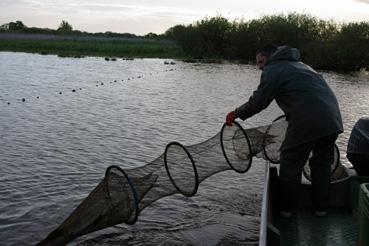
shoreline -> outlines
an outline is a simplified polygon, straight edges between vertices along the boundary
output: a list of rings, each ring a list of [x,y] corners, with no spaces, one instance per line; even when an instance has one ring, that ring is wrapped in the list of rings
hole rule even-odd
[[[115,59],[134,59],[149,58],[174,59],[189,63],[238,64],[244,64],[255,65],[254,61],[208,57],[197,58],[189,55],[177,44],[173,41],[167,40],[160,40],[137,38],[122,38],[118,39],[114,38],[91,39],[87,37],[79,36],[61,36],[55,35],[33,34],[5,35],[0,32],[0,52],[18,52],[31,53],[43,55],[56,55],[60,57],[81,58],[88,56],[93,57],[102,57],[112,61]],[[358,70],[349,70],[345,71],[341,69],[335,69],[324,67],[319,67],[313,66],[314,69],[322,71],[330,71],[345,74],[360,74],[366,77],[369,77],[369,71],[363,68]]]
[[[20,50],[2,50],[0,45],[0,52],[14,52],[34,54],[43,55],[55,55],[62,58],[71,58],[82,59],[86,57],[90,57],[103,58],[107,61],[115,61],[119,59],[128,60],[151,58],[163,59],[167,59],[178,60],[186,63],[207,64],[225,64],[248,65],[256,65],[254,61],[234,60],[219,59],[207,58],[201,59],[185,57],[186,56],[164,56],[160,57],[154,56],[148,56],[142,55],[138,56],[132,55],[126,55],[118,56],[114,55],[90,54],[84,54],[76,53],[72,54],[68,52],[63,53],[53,52],[43,52]],[[319,72],[324,72],[328,73],[332,72],[367,79],[369,79],[369,71],[364,69],[356,71],[330,70],[328,69],[313,67]],[[171,62],[165,61],[165,65],[174,65]],[[0,43],[1,46],[1,40]]]

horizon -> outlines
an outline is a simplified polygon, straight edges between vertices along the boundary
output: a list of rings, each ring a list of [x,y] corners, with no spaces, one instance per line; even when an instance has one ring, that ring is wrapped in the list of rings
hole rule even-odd
[[[342,0],[338,2],[331,0],[322,1],[314,0],[309,1],[295,0],[285,0],[281,1],[263,0],[248,3],[240,0],[230,0],[226,2],[205,0],[198,2],[192,0],[182,1],[178,0],[174,1],[159,0],[154,3],[145,0],[127,1],[123,5],[117,0],[102,1],[98,0],[71,0],[67,1],[57,0],[2,0],[0,4],[0,25],[11,22],[21,21],[28,27],[57,29],[63,20],[67,21],[76,30],[92,33],[102,32],[127,33],[138,35],[144,35],[151,32],[161,34],[175,25],[189,25],[207,17],[222,16],[230,20],[248,20],[257,19],[265,15],[286,14],[292,13],[305,14],[324,20],[329,20],[339,23],[369,21],[369,0]]]

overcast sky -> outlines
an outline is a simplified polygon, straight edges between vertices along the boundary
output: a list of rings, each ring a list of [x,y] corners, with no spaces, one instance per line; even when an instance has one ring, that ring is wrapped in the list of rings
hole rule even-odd
[[[369,21],[369,0],[124,0],[8,0],[0,0],[0,25],[9,22],[19,20],[29,27],[44,27],[57,29],[62,20],[67,21],[76,30],[91,32],[101,32],[110,31],[122,33],[126,32],[140,35],[152,32],[159,34],[164,32],[169,28],[178,24],[189,24],[207,17],[221,15],[233,20],[242,18],[246,20],[257,18],[263,15],[286,13],[293,12],[306,13],[319,18],[339,22]]]

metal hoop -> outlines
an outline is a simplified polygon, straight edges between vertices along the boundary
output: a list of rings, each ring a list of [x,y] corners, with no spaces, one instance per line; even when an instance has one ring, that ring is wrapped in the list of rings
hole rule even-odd
[[[135,223],[138,219],[139,213],[138,199],[137,192],[131,180],[127,174],[123,169],[118,166],[114,165],[108,167],[105,173],[105,178],[107,178],[107,176],[112,169],[116,169],[123,174],[127,181],[130,187],[131,191],[132,192],[135,204],[135,215],[132,221],[128,221],[124,223],[131,225]],[[111,199],[110,190],[109,192],[109,187],[107,184],[107,189],[109,198]]]
[[[224,147],[223,138],[224,129],[227,127],[226,123],[224,123],[221,130],[220,137],[221,148],[224,156],[229,166],[235,171],[239,173],[246,173],[249,169],[251,166],[252,161],[251,148],[250,140],[249,140],[248,136],[245,131],[242,127],[238,122],[234,122],[231,124],[234,124],[240,129],[244,136],[247,142],[249,153],[249,162],[247,168],[244,170],[239,170],[235,168],[229,160]]]
[[[197,169],[194,161],[191,155],[187,149],[181,144],[178,142],[170,142],[166,147],[164,154],[164,163],[168,176],[172,183],[175,188],[182,194],[187,197],[190,197],[195,195],[198,189],[199,184],[198,175]],[[190,160],[192,164],[193,169],[195,176],[195,186],[193,190],[190,194],[187,193],[182,191],[176,184],[173,179],[170,173],[167,161],[167,154],[170,147],[176,145],[183,149]]]

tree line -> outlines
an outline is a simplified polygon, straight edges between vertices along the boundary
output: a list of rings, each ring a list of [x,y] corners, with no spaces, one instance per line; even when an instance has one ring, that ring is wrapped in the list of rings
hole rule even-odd
[[[116,33],[112,32],[98,33],[89,33],[76,30],[64,19],[56,30],[43,28],[27,27],[20,21],[8,23],[6,27],[0,25],[0,32],[13,32],[92,36],[116,38],[143,38],[153,40],[173,40],[182,48],[186,57],[198,59],[224,59],[247,63],[255,61],[255,51],[264,44],[271,43],[278,45],[289,45],[300,49],[303,61],[319,69],[351,71],[359,70],[363,68],[369,70],[369,22],[337,23],[333,21],[322,20],[307,14],[289,13],[290,14],[266,15],[257,19],[247,20],[242,19],[231,21],[222,16],[208,17],[188,25],[177,25],[170,28],[162,34],[149,33],[143,36],[139,36],[129,33]]]
[[[30,27],[26,26],[22,21],[18,20],[17,21],[4,24],[0,26],[0,32],[13,33],[44,34],[63,35],[86,36],[110,37],[119,38],[163,38],[163,35],[157,35],[153,33],[149,33],[144,36],[140,36],[130,33],[117,33],[109,31],[103,32],[91,33],[73,29],[73,27],[68,21],[62,20],[57,29]]]
[[[361,22],[340,24],[333,21],[327,21],[305,14],[290,13],[288,14],[283,14],[264,16],[260,18],[247,21],[243,20],[231,21],[222,16],[208,17],[189,25],[177,25],[168,29],[165,33],[166,37],[173,39],[182,47],[185,52],[195,58],[214,58],[234,60],[239,60],[247,62],[255,60],[255,51],[264,44],[269,43],[273,43],[277,45],[288,45],[300,49],[303,61],[319,69],[352,71],[364,68],[369,69],[369,22]]]

